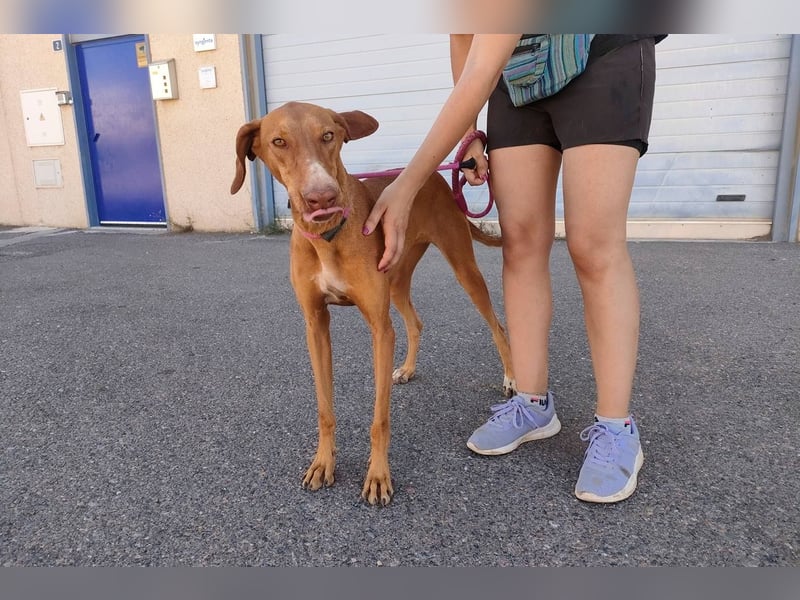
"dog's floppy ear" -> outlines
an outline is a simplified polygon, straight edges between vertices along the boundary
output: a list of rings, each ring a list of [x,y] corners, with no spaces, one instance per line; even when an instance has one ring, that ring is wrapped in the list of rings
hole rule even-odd
[[[259,137],[261,125],[261,119],[257,119],[242,126],[237,133],[236,142],[236,171],[234,179],[231,185],[230,193],[234,194],[242,187],[246,173],[246,168],[245,157],[252,161],[256,159],[256,153],[253,149],[258,150],[260,143]]]
[[[359,139],[370,135],[376,131],[379,125],[378,121],[366,113],[357,110],[339,113],[338,114],[345,128],[347,134],[345,138],[345,142],[356,139]]]

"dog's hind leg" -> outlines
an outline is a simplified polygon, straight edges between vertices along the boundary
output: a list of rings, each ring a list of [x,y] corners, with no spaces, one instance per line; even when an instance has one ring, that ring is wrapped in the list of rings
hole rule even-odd
[[[516,392],[511,359],[511,353],[507,335],[494,310],[485,280],[476,263],[471,237],[448,236],[448,243],[437,246],[451,265],[457,279],[489,326],[496,347],[504,368],[503,393],[509,397]]]
[[[391,299],[403,319],[407,336],[407,350],[405,359],[400,367],[394,370],[392,377],[393,382],[397,384],[407,383],[415,376],[417,356],[423,324],[413,305],[411,298],[411,281],[415,267],[429,246],[429,243],[420,243],[408,249],[401,264],[396,267],[397,272],[392,275],[391,291]]]

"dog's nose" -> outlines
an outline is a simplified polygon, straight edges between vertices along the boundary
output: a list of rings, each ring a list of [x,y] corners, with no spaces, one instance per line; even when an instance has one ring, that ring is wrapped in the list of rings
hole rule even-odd
[[[336,199],[338,194],[336,189],[328,187],[324,188],[311,190],[303,193],[303,198],[309,208],[313,210],[326,209],[333,205]]]

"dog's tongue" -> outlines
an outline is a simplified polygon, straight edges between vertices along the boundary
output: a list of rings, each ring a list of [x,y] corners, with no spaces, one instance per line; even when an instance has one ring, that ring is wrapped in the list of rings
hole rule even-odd
[[[320,209],[316,211],[309,213],[303,213],[303,219],[307,222],[314,222],[321,218],[321,217],[330,216],[338,212],[342,212],[345,210],[341,207],[337,206],[338,207],[332,207],[325,209]]]

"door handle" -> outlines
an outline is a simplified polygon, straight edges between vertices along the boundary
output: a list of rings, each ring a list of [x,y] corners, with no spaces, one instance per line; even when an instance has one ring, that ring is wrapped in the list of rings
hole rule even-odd
[[[99,140],[100,134],[98,133],[96,133],[93,138],[93,142],[97,142],[98,138]]]

